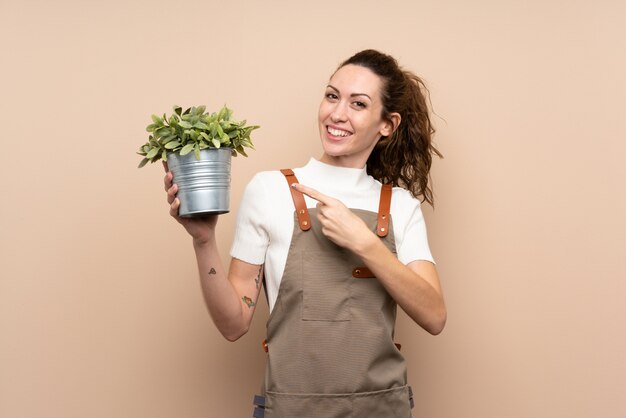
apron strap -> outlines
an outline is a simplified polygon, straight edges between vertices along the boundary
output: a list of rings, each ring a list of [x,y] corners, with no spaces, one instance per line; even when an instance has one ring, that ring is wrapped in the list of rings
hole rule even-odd
[[[390,209],[392,190],[392,186],[390,183],[382,184],[381,190],[379,206],[378,214],[377,233],[378,237],[385,237],[388,233],[389,218],[390,214]]]
[[[381,189],[378,214],[376,232],[379,237],[383,238],[387,236],[389,231],[389,226],[390,208],[392,193],[392,186],[390,182],[382,185]],[[375,276],[368,267],[363,266],[361,267],[357,267],[352,270],[352,276],[355,278],[375,278]]]
[[[297,216],[299,225],[302,231],[306,231],[310,229],[311,225],[309,213],[304,199],[303,194],[297,191],[290,186],[294,183],[298,183],[298,179],[296,177],[294,173],[291,169],[280,169],[281,172],[285,177],[289,186],[296,211]]]
[[[289,187],[296,211],[297,216],[301,230],[308,231],[311,227],[310,217],[303,195],[290,186],[299,181],[291,169],[281,169],[280,171],[285,177]],[[381,189],[378,214],[377,229],[377,236],[382,237],[387,236],[388,232],[391,199],[392,193],[392,186],[389,182],[382,185]]]

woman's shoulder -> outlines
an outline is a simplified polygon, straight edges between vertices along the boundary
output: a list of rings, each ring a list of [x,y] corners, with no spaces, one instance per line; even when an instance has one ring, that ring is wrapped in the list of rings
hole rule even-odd
[[[245,188],[244,197],[261,200],[270,206],[274,205],[277,201],[282,199],[286,196],[290,196],[290,190],[283,174],[278,170],[258,171],[249,181]]]
[[[279,168],[274,170],[268,170],[257,172],[252,178],[249,183],[259,185],[257,184],[261,184],[267,187],[274,188],[278,188],[282,189],[283,187],[288,190],[287,184],[285,176]],[[306,167],[295,167],[291,169],[298,179],[300,175],[301,176],[305,176],[309,175],[311,170]]]
[[[257,218],[258,223],[259,214],[263,214],[263,222],[271,222],[270,218],[281,212],[281,208],[287,207],[291,198],[291,194],[287,183],[283,175],[277,170],[256,172],[245,187],[240,203],[240,212],[244,211],[245,216]]]
[[[404,206],[408,205],[415,206],[420,206],[421,204],[420,200],[416,198],[406,189],[395,185],[392,189],[392,203],[394,200],[400,203]]]
[[[409,191],[401,187],[393,187],[392,192],[391,209],[392,216],[404,218],[407,218],[416,212],[421,211],[421,201],[413,196]]]
[[[261,171],[256,173],[250,180],[249,184],[261,184],[269,186],[274,186],[280,181],[284,181],[284,175],[278,170],[269,170],[265,171]]]

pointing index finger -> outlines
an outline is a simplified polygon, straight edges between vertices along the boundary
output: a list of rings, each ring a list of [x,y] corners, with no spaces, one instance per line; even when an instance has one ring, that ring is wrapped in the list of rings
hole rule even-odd
[[[333,199],[316,190],[307,186],[297,183],[293,183],[291,187],[298,191],[323,204],[328,204]]]

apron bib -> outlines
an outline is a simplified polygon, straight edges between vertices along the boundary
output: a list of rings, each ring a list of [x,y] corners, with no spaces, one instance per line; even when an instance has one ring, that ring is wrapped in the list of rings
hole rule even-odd
[[[262,396],[255,396],[254,418],[407,418],[411,416],[412,392],[406,381],[406,367],[404,359],[393,340],[396,315],[396,303],[358,257],[348,250],[338,246],[323,235],[316,214],[317,208],[307,209],[302,194],[290,188],[295,206],[293,235],[276,302],[267,323],[267,340],[264,344],[268,357]],[[379,213],[356,209],[350,209],[377,234],[389,250],[396,253],[393,231],[389,211],[391,192],[391,185],[383,185]],[[281,170],[290,184],[298,181],[291,170]]]

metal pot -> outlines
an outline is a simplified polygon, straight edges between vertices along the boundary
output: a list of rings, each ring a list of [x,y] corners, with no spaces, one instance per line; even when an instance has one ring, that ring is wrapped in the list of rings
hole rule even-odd
[[[229,212],[230,182],[232,148],[220,148],[218,149],[206,149],[200,151],[200,160],[197,160],[194,152],[181,156],[175,153],[168,153],[167,158],[168,166],[173,175],[174,183],[178,185],[178,191],[177,196],[180,200],[179,217],[189,217],[208,214],[221,214]]]

